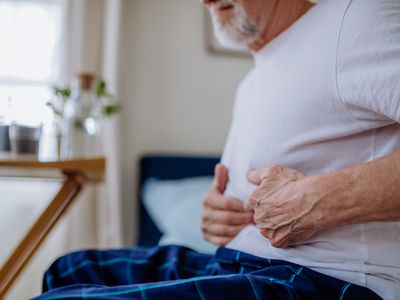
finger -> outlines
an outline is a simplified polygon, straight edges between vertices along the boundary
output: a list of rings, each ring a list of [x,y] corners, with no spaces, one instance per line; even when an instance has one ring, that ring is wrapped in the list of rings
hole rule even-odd
[[[245,208],[245,212],[246,211],[250,212],[255,210],[257,206],[257,202],[254,198],[250,197],[247,201],[246,200],[244,204]]]
[[[260,185],[263,180],[263,179],[267,177],[269,173],[269,167],[263,167],[265,168],[260,168],[253,170],[249,170],[246,175],[248,181],[256,185]]]
[[[211,209],[209,208],[205,208],[203,212],[203,218],[202,218],[204,222],[214,223],[226,225],[244,225],[253,223],[254,221],[253,212],[246,212],[242,213],[229,211]]]
[[[213,223],[207,225],[206,222],[202,228],[203,233],[206,232],[212,235],[223,237],[230,237],[232,238],[236,236],[246,225],[232,225],[234,226]]]
[[[244,207],[246,212],[253,212],[256,206],[253,199],[252,201],[250,197],[248,200],[244,202]]]
[[[271,166],[248,171],[246,175],[248,181],[256,185],[261,185],[264,181],[268,179],[274,181],[281,181],[285,179],[288,181],[293,181],[298,180],[305,177],[300,171],[293,169],[277,165],[273,165]]]
[[[223,193],[225,191],[226,185],[228,181],[228,171],[226,167],[222,164],[220,163],[215,166],[213,185],[214,189],[215,188],[221,193]]]
[[[231,197],[222,196],[218,194],[211,194],[213,193],[207,195],[204,200],[204,205],[215,209],[233,211],[241,212],[245,212],[244,203],[241,201],[235,198]]]
[[[249,208],[249,209],[256,210],[260,201],[260,199],[263,199],[266,194],[264,190],[264,189],[263,185],[261,188],[258,188],[253,191],[250,195],[246,202],[245,206]]]
[[[254,170],[250,170],[247,174],[247,178],[250,182],[254,184],[259,185],[261,184],[263,180],[273,175],[275,175],[281,173],[284,167],[283,167],[276,165],[260,168]]]
[[[274,230],[264,229],[260,229],[260,233],[268,239],[273,247],[278,248],[285,248],[291,245],[291,241],[290,236],[289,234],[283,234],[278,231]]]
[[[233,238],[226,237],[222,237],[213,235],[209,233],[204,233],[203,236],[204,239],[218,246],[224,246],[229,243],[232,239]]]

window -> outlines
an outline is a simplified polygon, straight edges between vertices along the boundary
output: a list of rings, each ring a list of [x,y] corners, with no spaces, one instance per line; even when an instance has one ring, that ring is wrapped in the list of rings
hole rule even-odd
[[[61,31],[63,20],[63,9],[62,0],[0,0],[0,118],[4,121],[14,121],[27,124],[50,123],[52,116],[50,110],[46,107],[46,103],[52,96],[51,86],[56,82],[60,74],[60,67]]]

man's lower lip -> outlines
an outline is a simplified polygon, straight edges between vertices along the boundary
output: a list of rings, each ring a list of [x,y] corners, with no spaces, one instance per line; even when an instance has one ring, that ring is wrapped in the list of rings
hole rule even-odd
[[[225,12],[230,10],[234,7],[232,6],[228,6],[224,7],[221,7],[216,10],[219,12]]]

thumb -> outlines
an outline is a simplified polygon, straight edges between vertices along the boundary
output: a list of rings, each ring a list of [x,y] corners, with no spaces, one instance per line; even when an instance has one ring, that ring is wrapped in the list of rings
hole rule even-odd
[[[220,163],[216,165],[215,170],[214,176],[213,185],[220,193],[223,193],[225,191],[226,185],[228,181],[228,169],[222,164]]]

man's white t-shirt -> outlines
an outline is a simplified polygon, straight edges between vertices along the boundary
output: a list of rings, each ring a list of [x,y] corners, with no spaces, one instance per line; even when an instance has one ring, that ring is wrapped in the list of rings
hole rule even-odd
[[[245,201],[255,187],[246,181],[246,172],[250,169],[276,164],[294,168],[308,175],[334,171],[358,163],[366,162],[400,150],[400,0],[323,0],[294,24],[255,55],[255,66],[241,84],[238,90],[231,129],[222,160],[229,170],[229,182],[225,193]],[[321,232],[306,243],[284,249],[275,248],[261,235],[256,227],[248,226],[227,246],[262,257],[283,259],[309,267],[317,271],[367,287],[375,291],[386,299],[400,299],[400,222],[380,222],[339,227]]]

